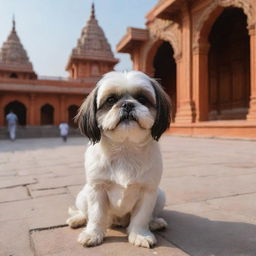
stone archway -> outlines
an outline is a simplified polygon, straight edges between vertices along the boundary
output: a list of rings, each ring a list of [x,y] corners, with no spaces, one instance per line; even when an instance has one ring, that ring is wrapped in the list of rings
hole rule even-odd
[[[9,77],[12,78],[18,78],[18,77],[17,73],[11,73]]]
[[[40,124],[43,125],[53,125],[54,123],[54,110],[53,106],[49,104],[46,104],[42,106],[40,112],[41,119]]]
[[[172,47],[168,42],[164,41],[162,41],[155,53],[153,61],[154,73],[154,77],[159,80],[160,83],[163,87],[169,96],[170,96],[172,104],[172,119],[174,120],[176,112],[176,105],[177,100],[176,93],[176,63],[174,57],[174,51]]]
[[[208,88],[209,101],[208,105],[209,109],[209,120],[221,120],[242,119],[246,119],[248,112],[250,97],[250,40],[247,28],[247,18],[242,9],[240,8],[228,7],[223,10],[213,25],[208,37],[209,44],[210,46],[208,56]]]
[[[208,64],[210,61],[212,66],[214,49],[211,48],[211,43],[215,44],[209,37],[219,17],[229,9],[237,9],[244,14],[243,21],[244,25],[243,26],[243,31],[247,31],[247,35],[249,35],[248,29],[253,26],[254,18],[254,10],[250,4],[245,1],[235,0],[215,0],[203,10],[199,18],[194,22],[193,31],[193,89],[195,93],[196,113],[196,121],[205,121],[211,119],[237,119],[245,118],[245,112],[244,108],[248,106],[243,106],[240,112],[244,112],[244,114],[238,113],[238,115],[220,115],[216,117],[216,111],[213,110],[213,103],[214,99],[208,96],[213,97],[214,91],[214,85],[210,88],[209,83],[214,84],[213,74],[208,73]],[[231,33],[232,28],[226,30],[229,38]],[[235,25],[228,22],[231,27]],[[233,79],[230,75],[229,79]],[[254,85],[251,82],[251,87]],[[235,43],[234,41],[232,48],[235,44]],[[252,42],[250,46],[252,48]],[[244,104],[248,105],[248,102]]]
[[[12,101],[5,106],[4,111],[4,118],[5,118],[7,114],[11,111],[13,111],[17,116],[18,120],[18,124],[21,125],[25,126],[27,121],[26,118],[27,120],[26,114],[27,116],[27,111],[26,106],[22,103],[18,101]]]
[[[158,49],[161,45],[163,42],[163,41],[158,39],[158,40],[151,41],[147,48],[144,52],[144,56],[142,58],[144,61],[144,69],[143,71],[148,74],[148,75],[153,77],[155,73],[153,62],[154,62],[154,58],[156,54]]]
[[[77,126],[74,122],[74,118],[76,115],[78,111],[79,107],[76,105],[70,105],[68,108],[68,122],[71,127],[75,127]]]
[[[213,24],[218,17],[221,13],[224,8],[231,7],[241,8],[245,14],[247,18],[247,22],[248,28],[249,29],[254,26],[255,26],[255,21],[256,23],[255,16],[256,14],[254,9],[250,3],[246,0],[212,0],[210,4],[202,11],[198,19],[194,22],[193,29],[193,48],[198,48],[199,46],[200,41],[204,41],[204,37],[208,35],[210,31]]]

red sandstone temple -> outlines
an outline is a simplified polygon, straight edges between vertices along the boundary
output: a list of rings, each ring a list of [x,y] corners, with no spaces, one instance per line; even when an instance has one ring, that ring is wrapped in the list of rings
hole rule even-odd
[[[171,98],[173,107],[171,133],[236,137],[256,138],[256,0],[160,0],[152,10],[147,14],[146,29],[135,28],[129,27],[126,33],[117,46],[117,51],[121,53],[129,53],[133,61],[133,68],[145,72],[159,80]]]
[[[25,50],[19,39],[15,26],[15,21],[13,21],[13,27],[7,39],[0,50],[0,127],[6,125],[5,120],[6,114],[11,110],[17,114],[20,126],[29,127],[51,125],[57,125],[61,122],[67,122],[73,127],[73,119],[76,114],[78,108],[86,96],[90,92],[101,75],[114,69],[113,68],[119,61],[114,57],[109,44],[104,34],[95,17],[94,5],[92,5],[91,16],[82,31],[81,36],[77,41],[77,45],[72,51],[67,64],[66,69],[69,73],[69,78],[41,78],[36,74]]]
[[[173,110],[172,115],[173,123],[169,133],[220,136],[256,138],[256,0],[160,0],[152,10],[147,14],[146,29],[128,28],[126,33],[117,46],[117,51],[123,53],[129,53],[132,57],[134,69],[143,71],[158,79],[172,99]],[[18,115],[20,126],[29,127],[52,125],[57,125],[63,120],[73,126],[73,118],[84,97],[90,92],[101,75],[111,70],[118,61],[114,57],[106,38],[95,17],[94,6],[92,6],[91,15],[81,34],[76,46],[72,51],[66,69],[69,73],[69,78],[63,79],[45,79],[38,77],[20,41],[15,28],[15,21],[10,34],[0,50],[0,127],[5,125],[5,116],[11,108]]]

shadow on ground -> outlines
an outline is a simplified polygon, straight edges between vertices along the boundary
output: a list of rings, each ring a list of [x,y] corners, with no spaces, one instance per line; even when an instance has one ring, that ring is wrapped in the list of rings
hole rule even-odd
[[[256,225],[239,222],[215,221],[197,216],[180,212],[164,210],[162,215],[168,222],[168,229],[159,233],[162,237],[176,245],[188,254],[195,256],[256,256]]]

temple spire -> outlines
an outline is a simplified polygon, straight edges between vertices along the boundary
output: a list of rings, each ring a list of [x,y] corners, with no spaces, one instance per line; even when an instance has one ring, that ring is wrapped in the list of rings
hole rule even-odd
[[[86,24],[82,29],[80,38],[78,39],[76,47],[72,49],[71,55],[68,61],[66,68],[69,71],[72,78],[83,78],[92,76],[101,75],[106,72],[112,70],[114,66],[119,60],[115,58],[107,39],[102,29],[99,25],[97,20],[95,17],[95,8],[94,1],[92,1],[90,17]]]
[[[95,6],[93,1],[91,8],[90,20],[91,19],[95,19]]]
[[[13,24],[12,31],[15,31],[16,27],[15,16],[13,13],[12,24]]]
[[[0,49],[0,64],[11,65],[13,65],[21,70],[25,70],[27,72],[34,72],[33,69],[32,64],[29,60],[29,58],[26,51],[23,46],[16,31],[16,24],[14,15],[13,14],[12,23],[12,28],[10,33]]]

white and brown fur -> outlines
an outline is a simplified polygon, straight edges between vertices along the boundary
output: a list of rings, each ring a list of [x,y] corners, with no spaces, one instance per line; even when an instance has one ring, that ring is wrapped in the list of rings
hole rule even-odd
[[[141,72],[135,71],[128,72],[111,72],[106,74],[98,83],[96,87],[86,99],[82,105],[76,118],[82,133],[88,137],[91,143],[86,151],[85,156],[86,184],[76,197],[76,210],[68,210],[71,216],[67,221],[68,225],[73,228],[86,225],[85,229],[79,235],[78,242],[86,246],[94,246],[102,243],[107,227],[114,225],[127,226],[128,238],[129,242],[135,245],[150,248],[156,243],[156,238],[151,231],[164,228],[167,224],[164,219],[158,217],[159,212],[163,209],[165,202],[165,193],[158,188],[162,172],[162,159],[157,141],[170,124],[170,105],[169,98],[157,82]]]

